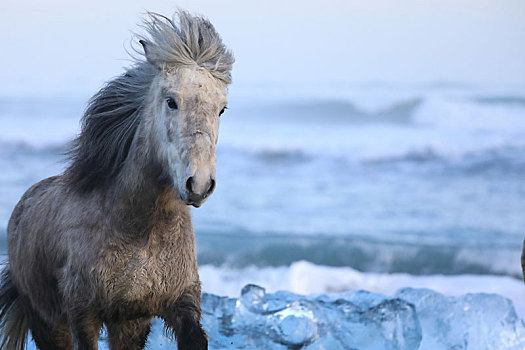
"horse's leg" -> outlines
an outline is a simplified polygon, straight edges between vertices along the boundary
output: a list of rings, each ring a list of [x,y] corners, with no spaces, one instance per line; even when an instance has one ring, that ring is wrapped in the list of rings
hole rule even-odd
[[[98,339],[102,325],[102,320],[93,313],[87,310],[82,310],[74,309],[74,312],[71,313],[69,317],[69,322],[72,335],[73,346],[74,350],[98,350]]]
[[[200,303],[201,301],[200,286],[196,286],[196,288],[183,295],[177,300],[163,317],[167,329],[171,329],[175,334],[177,342],[177,348],[180,350],[202,350],[208,348],[208,344],[207,337],[200,323],[201,311]]]
[[[31,307],[29,300],[25,297],[24,302],[24,309],[26,316],[27,314],[28,325],[35,343],[39,349],[44,350],[50,349],[51,350],[71,349],[71,333],[67,322],[63,322],[57,325],[53,326],[50,325],[39,316],[38,312]]]
[[[30,317],[30,324],[29,328],[31,332],[33,339],[39,350],[51,350],[56,348],[53,339],[52,328],[47,324],[42,321],[44,320],[37,321],[34,315]]]
[[[67,335],[61,339],[57,339],[58,331],[57,327],[51,327],[34,312],[28,315],[29,327],[34,341],[38,348],[38,349],[43,350],[66,349],[70,349],[71,345],[70,334],[69,337],[69,342],[67,342]],[[69,334],[69,330],[67,329],[67,330]]]
[[[50,349],[51,350],[71,349],[72,345],[71,340],[71,333],[66,322],[55,327],[51,327],[35,314],[29,317],[30,328],[33,339],[38,348],[42,350]]]
[[[54,331],[54,335],[55,349],[68,349],[68,350],[72,348],[72,338],[70,328],[67,322],[62,322],[59,326],[55,327]]]
[[[128,349],[133,350],[141,350],[145,348],[148,336],[150,331],[152,318],[148,317],[138,319],[107,323],[108,337],[111,350],[124,350]]]

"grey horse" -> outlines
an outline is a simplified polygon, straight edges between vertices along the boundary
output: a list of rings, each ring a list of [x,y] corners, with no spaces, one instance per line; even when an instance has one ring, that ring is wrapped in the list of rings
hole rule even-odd
[[[97,349],[100,330],[105,324],[111,349],[141,349],[145,347],[153,316],[163,318],[167,331],[175,335],[179,349],[207,349],[207,337],[201,326],[201,289],[195,253],[195,242],[189,206],[199,207],[215,189],[215,149],[218,137],[219,118],[226,107],[226,97],[234,58],[208,20],[179,10],[172,19],[151,12],[144,24],[147,33],[139,38],[144,50],[145,61],[140,59],[122,75],[107,83],[90,101],[82,120],[82,128],[69,153],[71,161],[63,174],[45,179],[28,189],[16,206],[8,224],[8,244],[9,262],[3,273],[0,289],[0,348],[5,349],[24,349],[29,329],[39,349]]]

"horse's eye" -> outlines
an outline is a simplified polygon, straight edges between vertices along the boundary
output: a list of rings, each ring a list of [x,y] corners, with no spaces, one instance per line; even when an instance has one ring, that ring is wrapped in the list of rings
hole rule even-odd
[[[177,104],[174,99],[170,97],[171,98],[167,98],[166,101],[169,108],[173,110],[178,108]]]
[[[227,108],[228,107],[223,107],[225,108],[221,109],[220,113],[219,111],[219,116],[220,116],[224,113]]]

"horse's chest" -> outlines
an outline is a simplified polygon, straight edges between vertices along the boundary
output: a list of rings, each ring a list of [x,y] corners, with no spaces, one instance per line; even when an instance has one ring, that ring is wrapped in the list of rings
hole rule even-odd
[[[192,284],[198,282],[198,275],[195,254],[193,234],[184,234],[176,232],[153,232],[151,237],[144,246],[122,245],[112,246],[105,252],[101,266],[98,270],[98,280],[102,282],[101,291],[105,298],[114,303],[132,303],[142,305],[141,309],[148,311],[153,311],[159,308],[163,304],[175,300]]]

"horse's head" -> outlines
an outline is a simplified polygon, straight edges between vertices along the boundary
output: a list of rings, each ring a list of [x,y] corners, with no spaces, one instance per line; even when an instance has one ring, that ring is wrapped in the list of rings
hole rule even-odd
[[[215,150],[218,137],[219,119],[226,107],[227,86],[231,79],[230,73],[233,62],[233,56],[223,45],[220,38],[208,21],[183,12],[179,14],[180,25],[176,26],[171,20],[154,16],[148,25],[151,38],[141,40],[147,61],[157,68],[157,74],[152,83],[148,99],[147,118],[151,124],[151,136],[157,149],[156,151],[165,173],[171,180],[180,197],[186,204],[199,207],[213,191],[216,183],[215,172],[216,157]]]
[[[206,69],[196,66],[163,69],[160,73],[151,95],[152,103],[155,107],[155,136],[162,140],[158,145],[158,153],[163,158],[165,169],[173,180],[173,184],[177,189],[182,200],[188,205],[200,206],[213,191],[215,187],[215,165],[216,161],[215,148],[218,138],[219,118],[226,107],[226,85],[213,77]]]

